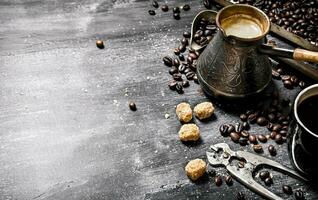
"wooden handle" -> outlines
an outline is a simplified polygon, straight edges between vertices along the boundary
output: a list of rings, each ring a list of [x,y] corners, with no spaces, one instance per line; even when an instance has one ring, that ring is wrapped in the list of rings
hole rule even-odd
[[[296,60],[302,61],[306,61],[311,62],[318,63],[318,52],[315,52],[302,49],[297,48],[294,50],[293,57]]]

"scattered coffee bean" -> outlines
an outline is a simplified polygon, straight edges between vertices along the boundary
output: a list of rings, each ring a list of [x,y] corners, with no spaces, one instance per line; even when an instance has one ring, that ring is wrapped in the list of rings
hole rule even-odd
[[[171,81],[168,85],[171,90],[176,90],[176,87],[177,83],[174,79],[173,81]]]
[[[228,134],[230,134],[230,133],[235,131],[235,126],[231,124],[228,124]]]
[[[129,102],[129,106],[130,110],[135,111],[137,110],[136,104],[133,102]]]
[[[305,199],[304,192],[300,189],[299,189],[295,191],[295,199],[298,200],[304,200]]]
[[[156,12],[153,10],[148,10],[148,13],[151,15],[156,15]]]
[[[282,189],[285,194],[291,195],[293,193],[292,188],[288,185],[284,185],[283,184]]]
[[[282,144],[283,143],[283,139],[281,135],[279,134],[278,133],[275,137],[275,142],[278,144]]]
[[[164,64],[169,67],[171,67],[173,63],[173,61],[171,57],[167,56],[166,55],[163,59]]]
[[[180,20],[181,16],[180,18],[180,13],[174,13],[173,15],[174,19],[179,20]]]
[[[275,122],[276,118],[275,114],[271,113],[267,115],[268,120],[271,122]]]
[[[186,50],[186,46],[185,45],[181,45],[178,47],[181,53],[185,52]]]
[[[289,80],[284,80],[283,83],[285,88],[289,89],[293,89],[293,85],[291,81]]]
[[[249,142],[252,144],[257,144],[257,139],[255,135],[251,135],[251,133],[248,138]]]
[[[203,0],[203,2],[204,6],[208,9],[211,9],[212,7],[212,2],[211,4],[210,0]]]
[[[233,184],[233,180],[231,176],[230,175],[226,176],[226,177],[225,181],[228,186],[232,186]]]
[[[266,178],[270,177],[270,175],[269,171],[265,170],[263,171],[261,171],[259,175],[260,179],[264,181]]]
[[[270,133],[270,138],[274,140],[277,134],[277,132],[273,131]]]
[[[300,81],[299,84],[300,88],[302,88],[302,89],[306,87],[306,85],[304,81]]]
[[[236,132],[232,132],[231,131],[230,136],[233,142],[238,143],[240,138],[240,135]]]
[[[243,121],[242,126],[244,130],[249,130],[250,128],[250,126],[248,122],[244,122]]]
[[[284,137],[288,136],[287,135],[287,131],[286,130],[282,130],[278,133]]]
[[[177,83],[176,87],[176,91],[180,94],[184,93],[183,92],[183,87],[181,83]]]
[[[240,133],[243,129],[243,127],[241,123],[235,123],[235,132]]]
[[[184,80],[182,83],[182,86],[185,88],[190,86],[189,81],[188,80]]]
[[[273,126],[272,131],[279,132],[281,130],[282,126],[278,124],[277,124]]]
[[[173,74],[173,79],[177,81],[181,81],[182,79],[182,75],[180,73],[177,73]]]
[[[273,78],[278,80],[279,78],[280,80],[280,74],[276,71],[278,70],[272,69],[272,76]]]
[[[185,46],[187,46],[189,44],[188,39],[184,38],[181,40],[181,44]]]
[[[243,146],[246,146],[248,143],[248,139],[246,138],[240,138],[239,140],[239,144]]]
[[[216,178],[214,179],[216,187],[217,186],[221,186],[223,182],[221,177],[222,176],[218,175],[214,177]]]
[[[237,193],[237,200],[246,200],[244,193],[240,191],[240,192]]]
[[[254,124],[256,122],[257,116],[254,114],[250,114],[248,117],[248,121],[252,124]]]
[[[158,8],[159,6],[158,2],[157,1],[153,1],[152,5],[154,8]]]
[[[229,127],[227,124],[224,124],[220,126],[219,130],[222,136],[224,136],[228,135],[228,131]]]
[[[264,152],[263,151],[263,149],[261,145],[259,144],[254,144],[253,146],[253,150],[258,153]]]
[[[168,12],[169,11],[169,7],[166,5],[162,5],[161,9],[162,9],[163,12]]]
[[[186,38],[190,38],[191,37],[191,33],[189,31],[185,31],[183,34],[184,37]]]
[[[266,118],[264,117],[258,117],[256,122],[258,122],[256,123],[260,126],[266,126],[268,122]]]
[[[246,114],[242,114],[241,113],[240,118],[243,122],[246,122],[247,120],[247,115]]]
[[[264,180],[265,185],[269,186],[273,184],[273,181],[271,177],[269,177]]]
[[[186,4],[181,8],[185,11],[189,11],[191,9],[190,5]]]
[[[101,40],[96,40],[96,45],[99,49],[103,49],[104,47],[104,42]]]
[[[185,61],[184,55],[182,54],[181,53],[178,57],[180,61]]]
[[[263,143],[266,143],[267,141],[267,139],[265,135],[261,134],[262,135],[258,135],[258,140]]]
[[[248,138],[249,136],[249,132],[245,130],[244,130],[240,132],[241,136],[245,138]]]
[[[173,13],[180,13],[180,8],[178,7],[174,7],[173,9]]]
[[[270,131],[272,131],[272,130],[274,126],[272,123],[268,123],[267,125],[267,129]]]
[[[294,85],[295,86],[297,86],[299,84],[299,80],[298,77],[294,76],[292,76],[291,75],[290,80]]]
[[[272,145],[269,145],[268,148],[268,150],[271,156],[276,156],[277,154],[276,148]]]
[[[245,164],[245,162],[241,161],[239,162],[238,163],[238,167],[240,168],[244,168]]]

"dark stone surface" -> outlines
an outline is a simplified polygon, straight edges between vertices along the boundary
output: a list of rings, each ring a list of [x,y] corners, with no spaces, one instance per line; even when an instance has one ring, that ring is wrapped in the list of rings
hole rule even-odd
[[[237,191],[243,190],[250,199],[259,199],[259,197],[235,181],[233,186],[229,187],[224,184],[219,188],[214,185],[211,178],[206,177],[198,183],[192,183],[184,174],[184,166],[191,159],[199,157],[205,158],[205,151],[210,144],[220,142],[230,142],[230,138],[224,138],[219,135],[218,128],[222,123],[239,121],[239,117],[216,107],[216,118],[209,122],[196,122],[200,127],[202,134],[202,143],[188,147],[179,141],[177,133],[180,125],[174,113],[176,104],[182,101],[188,101],[192,106],[206,99],[197,85],[191,82],[191,87],[185,89],[185,94],[181,95],[170,91],[167,84],[170,79],[167,68],[160,62],[163,56],[172,52],[184,30],[189,29],[193,15],[203,8],[201,1],[187,1],[191,6],[191,11],[181,13],[181,21],[173,20],[171,11],[164,13],[158,10],[156,16],[150,16],[147,10],[152,9],[150,1],[136,0],[60,0],[1,0],[0,5],[0,139],[0,199],[187,199],[234,199]],[[306,199],[318,199],[317,189],[286,176],[274,173],[273,184],[270,189],[285,197],[281,189],[282,185],[288,183],[295,189],[301,188],[306,192]],[[274,159],[290,167],[285,144],[277,147],[277,155]],[[281,82],[275,81],[280,93],[293,99],[298,90],[288,91],[281,87]],[[105,49],[97,49],[95,39],[104,39]],[[138,110],[134,112],[129,110],[128,101],[135,101]],[[237,144],[230,143],[232,148],[253,151],[250,146],[242,147]],[[168,6],[183,5],[184,1],[169,1]],[[267,129],[253,127],[255,132]],[[165,113],[171,114],[169,120],[164,117]],[[217,173],[226,174],[221,168]],[[270,157],[266,150],[263,156]],[[273,141],[265,145],[264,150]]]

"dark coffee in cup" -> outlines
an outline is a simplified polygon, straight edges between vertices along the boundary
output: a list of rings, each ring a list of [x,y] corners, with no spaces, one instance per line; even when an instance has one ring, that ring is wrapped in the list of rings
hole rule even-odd
[[[318,93],[318,84],[309,87],[303,90],[297,97],[294,104],[294,118],[291,124],[290,124],[288,140],[288,147],[292,163],[297,170],[308,176],[308,178],[314,177],[318,177],[318,163],[316,161],[318,154]]]

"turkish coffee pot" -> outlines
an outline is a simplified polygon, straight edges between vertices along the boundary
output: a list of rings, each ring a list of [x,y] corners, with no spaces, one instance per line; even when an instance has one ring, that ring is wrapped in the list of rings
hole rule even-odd
[[[293,50],[283,49],[270,46],[264,44],[266,35],[270,29],[270,21],[266,14],[259,9],[252,6],[237,4],[226,7],[219,11],[216,17],[216,23],[218,27],[218,31],[211,42],[207,46],[200,56],[197,63],[197,75],[201,86],[206,94],[213,97],[232,100],[233,99],[242,99],[250,96],[254,96],[260,93],[267,87],[271,80],[271,64],[268,55],[291,58],[298,60],[314,62],[318,62],[318,53],[297,48]]]

